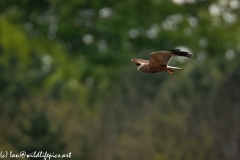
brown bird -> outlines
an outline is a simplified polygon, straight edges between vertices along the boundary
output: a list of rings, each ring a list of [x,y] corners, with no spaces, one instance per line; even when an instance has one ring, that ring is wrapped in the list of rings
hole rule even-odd
[[[187,52],[183,51],[180,51],[180,49],[172,49],[174,50],[159,51],[151,53],[150,60],[139,59],[135,58],[130,60],[139,67],[136,69],[141,72],[148,73],[153,73],[166,71],[171,74],[173,74],[174,70],[184,70],[184,68],[180,68],[171,66],[168,66],[168,64],[170,60],[173,56],[181,56],[185,57],[192,58],[192,55]]]

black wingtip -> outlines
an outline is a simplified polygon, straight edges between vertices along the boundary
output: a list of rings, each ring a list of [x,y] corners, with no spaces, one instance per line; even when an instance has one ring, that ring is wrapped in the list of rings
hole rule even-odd
[[[180,51],[180,49],[174,49],[170,50],[167,51],[171,51],[173,54],[180,56],[189,57],[187,58],[192,58],[193,56],[187,52],[185,51]]]
[[[175,52],[176,51],[180,51],[180,49],[170,49],[172,50],[167,50],[170,51]]]

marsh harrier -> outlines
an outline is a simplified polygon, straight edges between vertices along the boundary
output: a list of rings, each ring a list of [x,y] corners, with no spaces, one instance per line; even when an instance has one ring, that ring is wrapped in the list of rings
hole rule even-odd
[[[136,69],[141,72],[149,73],[153,73],[166,71],[171,74],[173,74],[174,70],[184,70],[184,68],[175,67],[171,66],[168,66],[168,64],[170,60],[173,56],[181,56],[185,57],[192,58],[192,55],[187,52],[183,51],[180,51],[180,49],[172,49],[174,50],[159,51],[151,53],[150,60],[139,59],[135,58],[130,60],[139,67]]]

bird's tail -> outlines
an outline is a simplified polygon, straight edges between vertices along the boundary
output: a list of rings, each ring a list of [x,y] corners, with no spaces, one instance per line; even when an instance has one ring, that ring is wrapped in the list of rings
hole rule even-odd
[[[166,70],[169,74],[173,74],[174,72],[174,70],[185,70],[185,68],[174,67],[172,66],[167,66],[167,70]]]

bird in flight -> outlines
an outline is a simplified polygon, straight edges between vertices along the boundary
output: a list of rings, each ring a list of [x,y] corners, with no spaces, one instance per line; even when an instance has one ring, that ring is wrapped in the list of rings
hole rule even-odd
[[[136,69],[141,72],[148,73],[153,73],[166,71],[170,74],[173,74],[174,70],[184,70],[184,68],[175,67],[171,66],[168,66],[169,61],[170,61],[173,56],[181,56],[185,57],[192,58],[192,55],[187,52],[183,51],[180,51],[180,49],[172,49],[174,50],[159,51],[151,53],[150,60],[139,59],[135,58],[130,60],[139,67]]]

